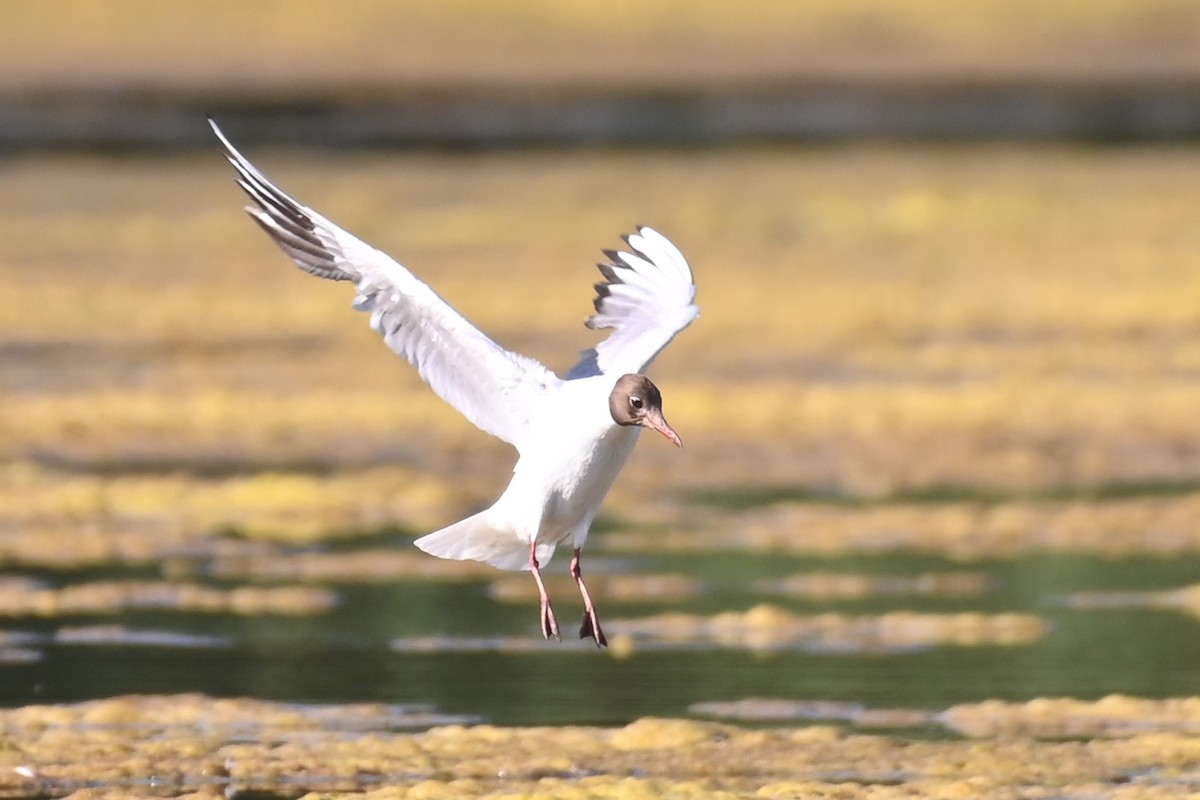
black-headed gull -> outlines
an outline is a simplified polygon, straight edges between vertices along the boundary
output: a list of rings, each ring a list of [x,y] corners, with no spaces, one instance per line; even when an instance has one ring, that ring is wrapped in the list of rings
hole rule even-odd
[[[479,428],[515,446],[520,454],[509,485],[492,507],[415,541],[424,552],[443,558],[477,560],[507,570],[531,569],[541,596],[541,626],[545,638],[561,636],[540,572],[559,544],[570,542],[574,552],[570,570],[586,606],[579,637],[593,637],[598,647],[607,643],[580,571],[580,553],[596,513],[644,427],[655,430],[679,446],[680,438],[663,417],[661,391],[641,373],[662,349],[698,316],[692,272],[682,253],[664,236],[645,226],[625,239],[630,251],[604,251],[610,262],[598,265],[605,279],[596,285],[595,312],[585,323],[589,329],[613,329],[607,339],[585,353],[564,380],[535,360],[503,349],[469,322],[401,264],[347,232],[279,189],[233,147],[213,121],[209,120],[242,187],[255,203],[245,210],[302,269],[325,279],[353,281],[358,291],[355,308],[369,312],[371,325],[394,351],[407,359],[436,393]]]

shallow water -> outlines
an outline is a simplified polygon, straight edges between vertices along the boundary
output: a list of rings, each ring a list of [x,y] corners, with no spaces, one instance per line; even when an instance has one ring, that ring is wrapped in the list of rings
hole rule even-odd
[[[0,705],[71,701],[122,694],[194,692],[300,702],[377,702],[415,704],[455,717],[507,725],[625,723],[643,716],[705,716],[702,704],[751,698],[843,702],[874,708],[939,711],[957,703],[1060,695],[1086,699],[1118,693],[1155,698],[1200,695],[1200,646],[1193,618],[1182,608],[1147,607],[1146,593],[1183,587],[1200,571],[1200,558],[1110,560],[1048,555],[967,564],[905,554],[821,559],[739,554],[629,555],[594,553],[591,565],[598,584],[607,572],[677,573],[698,579],[694,597],[622,603],[597,592],[615,647],[605,652],[577,640],[543,643],[536,631],[536,603],[492,599],[487,580],[452,581],[409,580],[331,584],[338,604],[325,612],[271,615],[155,609],[10,619],[8,647],[0,651]],[[626,622],[672,611],[705,615],[766,605],[802,618],[836,612],[852,622],[903,610],[920,614],[1028,614],[1045,621],[1044,633],[1025,643],[929,644],[902,639],[764,639],[678,638],[669,628],[625,634]],[[778,584],[763,581],[821,573],[826,586],[840,585],[829,576],[856,576],[855,585],[886,589],[853,599],[799,598],[762,591]],[[970,592],[939,594],[897,579],[944,573],[978,576]],[[51,585],[147,576],[151,571],[111,569],[31,576]],[[556,605],[565,630],[573,630],[580,603],[573,593],[560,592]],[[375,537],[346,547],[408,546],[404,537]],[[204,575],[206,563],[198,559],[192,580],[217,587],[231,584]]]

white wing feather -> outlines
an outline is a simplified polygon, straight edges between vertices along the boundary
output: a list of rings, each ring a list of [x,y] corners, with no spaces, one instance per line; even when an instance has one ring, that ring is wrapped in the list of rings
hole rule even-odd
[[[596,284],[595,314],[585,322],[589,329],[614,329],[610,336],[594,348],[583,352],[581,360],[568,375],[568,380],[603,374],[615,375],[643,372],[663,348],[698,316],[699,308],[694,303],[696,290],[691,269],[682,253],[663,235],[648,227],[639,227],[636,233],[627,237],[626,241],[632,251],[604,251],[611,263],[597,265],[607,281]]]
[[[505,350],[470,323],[435,292],[395,260],[353,236],[279,189],[233,147],[213,121],[209,120],[239,178],[238,183],[257,205],[245,209],[301,269],[328,279],[353,281],[358,289],[355,307],[371,314],[371,326],[383,335],[390,348],[408,360],[436,393],[478,427],[520,449],[530,430],[532,417],[545,394],[561,383],[557,376],[535,360]]]

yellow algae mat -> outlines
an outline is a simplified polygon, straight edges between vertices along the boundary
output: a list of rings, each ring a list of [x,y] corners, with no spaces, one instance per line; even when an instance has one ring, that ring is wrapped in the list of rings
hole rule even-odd
[[[1200,699],[1151,701],[1112,696],[1096,703],[1045,699],[1017,705],[994,703],[951,708],[939,717],[968,737],[938,741],[856,733],[828,725],[757,730],[721,723],[647,717],[618,728],[446,726],[408,733],[396,729],[419,723],[389,705],[306,706],[181,695],[120,697],[72,705],[35,706],[0,712],[0,797],[271,796],[465,797],[607,798],[612,797],[837,797],[841,798],[960,797],[1037,798],[1071,796],[1106,798],[1184,797],[1200,789]],[[1090,742],[1064,738],[1087,734]]]
[[[1200,152],[1186,148],[865,147],[736,151],[442,155],[252,153],[285,187],[407,264],[499,342],[563,369],[596,338],[583,329],[598,253],[639,222],[670,233],[695,264],[702,316],[653,367],[669,417],[687,441],[683,452],[644,443],[604,511],[653,531],[614,531],[608,541],[625,549],[750,548],[817,554],[889,547],[976,557],[1048,550],[1115,555],[1199,550],[1195,377],[1200,361],[1200,237],[1192,220],[1200,202]],[[7,392],[0,408],[0,524],[13,532],[0,555],[29,563],[144,562],[214,531],[302,542],[393,525],[421,533],[491,502],[513,461],[510,449],[472,428],[426,388],[349,307],[352,291],[299,273],[239,212],[243,200],[216,151],[210,156],[133,160],[23,158],[5,164],[0,214],[0,332]],[[870,500],[866,505],[821,503],[827,497]]]

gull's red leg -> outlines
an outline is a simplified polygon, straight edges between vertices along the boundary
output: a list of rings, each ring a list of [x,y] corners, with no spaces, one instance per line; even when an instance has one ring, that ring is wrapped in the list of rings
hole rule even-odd
[[[596,610],[582,578],[580,563],[580,548],[575,548],[571,562],[570,571],[578,586],[585,605],[583,620],[580,629],[580,638],[593,638],[598,648],[607,646],[607,641],[599,622]]]
[[[544,637],[548,639],[552,636],[557,640],[561,640],[558,624],[552,609],[550,599],[546,590],[541,576],[540,567],[536,554],[536,542],[531,546],[530,555],[530,567],[540,593],[541,611],[541,624]]]

